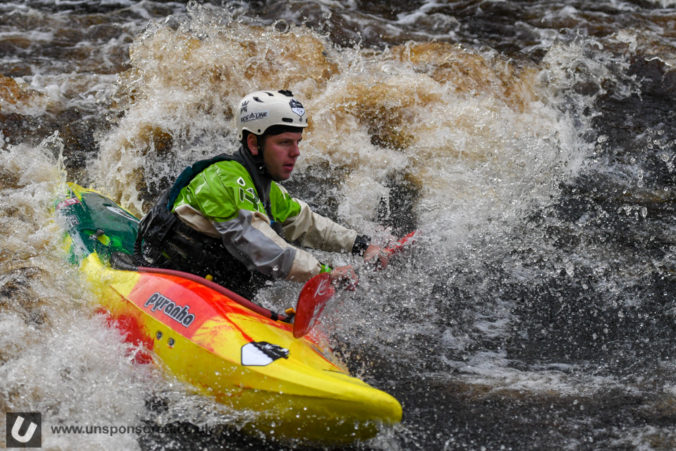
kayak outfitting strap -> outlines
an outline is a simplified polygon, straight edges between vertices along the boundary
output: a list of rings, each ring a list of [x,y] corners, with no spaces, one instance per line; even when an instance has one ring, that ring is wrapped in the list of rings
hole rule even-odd
[[[171,188],[163,192],[158,201],[142,219],[139,224],[138,231],[134,247],[134,255],[137,265],[142,266],[149,266],[156,265],[161,258],[167,243],[169,237],[177,226],[180,221],[176,215],[166,208],[167,200],[171,192]]]
[[[137,271],[137,266],[135,258],[133,256],[123,252],[112,252],[110,259],[110,264],[112,268],[122,270],[133,271]]]

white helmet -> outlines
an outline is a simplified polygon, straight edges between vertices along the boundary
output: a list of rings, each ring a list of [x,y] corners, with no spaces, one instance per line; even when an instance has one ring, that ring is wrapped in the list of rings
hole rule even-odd
[[[256,91],[245,96],[240,102],[238,111],[235,117],[239,142],[243,137],[243,129],[257,135],[262,135],[270,127],[276,125],[304,128],[309,126],[303,105],[293,97],[292,91],[284,90],[278,91]]]

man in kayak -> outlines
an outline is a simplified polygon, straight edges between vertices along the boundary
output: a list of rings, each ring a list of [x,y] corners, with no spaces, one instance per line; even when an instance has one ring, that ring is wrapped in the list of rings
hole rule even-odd
[[[213,278],[217,282],[249,298],[267,279],[282,279],[303,282],[322,272],[330,272],[331,280],[342,280],[353,285],[358,281],[352,266],[331,268],[300,247],[363,255],[366,260],[384,257],[379,246],[371,245],[369,238],[313,212],[305,202],[294,198],[278,183],[290,177],[298,158],[303,129],[308,126],[307,115],[302,104],[288,91],[258,91],[247,95],[241,100],[235,116],[240,148],[234,155],[223,155],[196,163],[181,174],[172,188],[164,192],[159,201],[140,223],[136,254],[152,265],[181,270]]]

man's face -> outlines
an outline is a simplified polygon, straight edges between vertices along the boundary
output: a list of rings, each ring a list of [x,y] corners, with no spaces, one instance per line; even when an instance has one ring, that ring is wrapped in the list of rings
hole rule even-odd
[[[299,149],[299,144],[302,138],[302,132],[286,132],[281,134],[268,136],[264,139],[264,163],[268,172],[273,180],[278,181],[286,180],[290,177],[295,165],[296,161],[300,154]]]

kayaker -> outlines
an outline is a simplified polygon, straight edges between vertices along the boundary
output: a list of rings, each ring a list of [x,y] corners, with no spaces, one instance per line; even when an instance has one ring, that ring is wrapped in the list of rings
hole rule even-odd
[[[357,276],[351,265],[331,268],[302,248],[312,248],[335,252],[348,252],[361,255],[367,260],[384,257],[380,247],[370,244],[370,238],[316,213],[304,202],[294,198],[278,183],[290,177],[300,153],[299,148],[303,131],[308,125],[308,117],[303,105],[288,91],[258,91],[248,94],[240,101],[235,117],[240,149],[232,155],[224,155],[195,163],[181,174],[172,188],[164,192],[157,204],[142,220],[137,245],[137,255],[142,252],[146,264],[181,270],[212,277],[217,282],[247,297],[252,297],[265,280],[282,279],[303,282],[322,272],[330,272],[332,280],[341,280],[354,285],[357,281]]]

